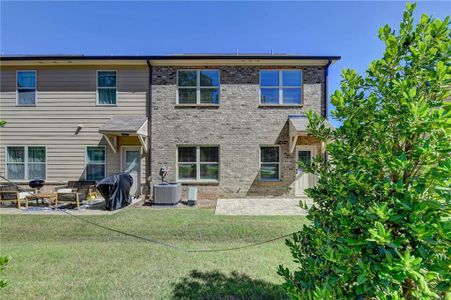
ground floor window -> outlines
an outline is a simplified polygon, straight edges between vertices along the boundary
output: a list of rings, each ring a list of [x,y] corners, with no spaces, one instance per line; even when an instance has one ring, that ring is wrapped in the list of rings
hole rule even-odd
[[[177,150],[177,169],[178,179],[182,181],[219,181],[219,147],[215,146],[179,146]]]
[[[86,158],[86,180],[93,180],[97,181],[103,179],[106,175],[106,151],[104,146],[97,146],[93,147],[87,147]]]
[[[260,150],[260,179],[263,181],[278,181],[280,178],[280,148],[277,146],[262,146]]]
[[[7,146],[6,163],[6,175],[9,180],[23,180],[42,179],[46,179],[46,148],[41,146]]]

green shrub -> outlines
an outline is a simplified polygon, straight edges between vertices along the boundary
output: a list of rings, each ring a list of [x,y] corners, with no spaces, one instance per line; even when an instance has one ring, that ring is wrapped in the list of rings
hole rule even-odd
[[[332,102],[337,109],[331,114],[343,125],[334,130],[327,127],[318,115],[309,112],[309,133],[327,143],[328,161],[318,157],[308,171],[319,175],[318,186],[307,191],[314,200],[314,206],[310,208],[308,216],[312,223],[286,242],[299,266],[295,271],[280,266],[278,273],[285,278],[284,287],[291,297],[297,299],[423,299],[450,298],[450,180],[451,174],[450,103],[444,100],[450,96],[451,76],[450,60],[451,52],[449,18],[442,20],[423,15],[418,24],[414,25],[412,14],[416,6],[408,4],[397,35],[387,24],[379,30],[379,37],[386,45],[383,58],[371,62],[365,77],[359,75],[353,70],[343,70],[341,88],[332,95]]]

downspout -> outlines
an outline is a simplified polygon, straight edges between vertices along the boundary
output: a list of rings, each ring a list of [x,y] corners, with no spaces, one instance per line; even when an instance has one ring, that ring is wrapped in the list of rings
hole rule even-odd
[[[148,122],[148,130],[147,147],[148,151],[147,152],[146,173],[146,177],[147,189],[146,199],[151,200],[152,194],[152,67],[149,60],[145,60],[149,70],[149,78],[147,90],[146,105],[146,115]]]
[[[328,80],[329,66],[331,65],[332,61],[331,59],[328,59],[328,62],[325,67],[325,116],[324,116],[327,121],[328,119]],[[324,157],[325,161],[328,161],[328,157],[326,149],[324,144]]]
[[[326,121],[328,118],[328,79],[329,67],[332,63],[332,60],[330,59],[328,59],[328,62],[325,67],[325,115]]]

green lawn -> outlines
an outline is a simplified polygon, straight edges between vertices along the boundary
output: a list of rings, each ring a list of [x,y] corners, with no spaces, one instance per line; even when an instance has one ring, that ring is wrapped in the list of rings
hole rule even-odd
[[[67,299],[247,299],[279,299],[285,297],[278,285],[282,282],[276,273],[278,264],[291,264],[291,255],[282,240],[253,248],[230,252],[208,253],[184,253],[115,233],[90,225],[68,216],[0,216],[0,254],[12,256],[12,261],[2,276],[8,278],[9,286],[0,292],[0,299],[62,298]],[[204,209],[145,209],[131,208],[113,215],[83,217],[105,225],[189,249],[204,248],[218,248],[245,245],[292,232],[301,228],[306,221],[303,217],[288,216],[284,217],[272,216],[215,216],[212,210]]]

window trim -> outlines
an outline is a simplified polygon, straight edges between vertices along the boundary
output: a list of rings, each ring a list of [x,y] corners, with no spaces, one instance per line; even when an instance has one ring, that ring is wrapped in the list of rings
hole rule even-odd
[[[5,164],[5,168],[4,173],[6,178],[11,181],[14,182],[22,182],[31,180],[33,180],[29,178],[29,169],[28,165],[29,163],[28,148],[31,147],[40,147],[45,148],[45,178],[41,178],[46,181],[48,177],[48,147],[44,145],[8,145],[4,147],[5,152],[4,160]],[[8,152],[7,152],[9,147],[23,147],[24,149],[24,178],[22,179],[9,179],[8,172]]]
[[[259,150],[259,171],[258,173],[259,181],[264,182],[277,182],[281,181],[281,146],[279,145],[271,145],[263,144],[265,145],[260,145]],[[261,174],[261,170],[262,164],[277,164],[278,166],[278,178],[276,179],[262,179]],[[277,163],[275,162],[262,162],[262,148],[268,148],[271,147],[276,147],[278,148],[279,156],[278,154],[279,159]]]
[[[93,147],[99,148],[103,148],[105,153],[105,159],[103,165],[105,165],[104,172],[104,178],[106,177],[107,171],[107,153],[106,146],[104,145],[88,145],[86,146],[85,147],[85,152],[84,175],[84,179],[86,180],[90,180],[92,179],[87,179],[87,175],[88,157],[88,148],[95,148]],[[94,163],[97,164],[99,163]],[[96,179],[95,181],[97,181]]]
[[[118,72],[119,74],[118,70],[106,70],[102,69],[100,70],[96,70],[96,105],[99,106],[117,106],[119,101],[118,84],[118,77],[119,79]],[[99,72],[115,72],[116,76],[116,88],[115,86],[116,92],[116,102],[113,104],[104,104],[99,102],[99,87],[98,82],[99,76]],[[100,87],[102,89],[114,89],[111,87]]]
[[[16,91],[16,106],[30,107],[37,106],[38,100],[38,73],[36,69],[32,70],[19,69],[21,70],[16,70],[16,79],[15,83]],[[34,104],[20,104],[19,101],[19,93],[18,80],[18,76],[20,72],[34,72],[35,74],[35,88],[34,86],[35,94],[35,99]]]
[[[259,96],[258,100],[259,105],[264,106],[303,106],[304,102],[304,68],[282,69],[277,68],[273,69],[269,69],[265,68],[266,69],[259,69]],[[301,75],[301,86],[283,86],[283,71],[300,71]],[[266,86],[262,87],[261,82],[261,71],[278,71],[279,86]],[[288,103],[288,104],[283,103],[283,89],[285,88],[300,89],[301,93],[300,102],[299,104]],[[262,98],[261,89],[263,88],[274,89],[278,88],[278,104],[264,103],[262,102]]]
[[[176,76],[176,105],[185,106],[219,106],[221,102],[221,73],[219,69],[177,69]],[[179,71],[196,71],[197,73],[196,82],[196,86],[194,87],[179,86],[179,81],[178,83],[179,75]],[[200,71],[218,71],[218,86],[200,86]],[[210,88],[211,89],[213,88],[218,89],[218,103],[201,103],[201,92],[200,92],[202,88],[206,89]],[[196,89],[196,103],[179,103],[179,89]]]
[[[220,146],[215,144],[209,145],[210,144],[204,145],[197,145],[185,144],[181,145],[176,145],[176,182],[187,183],[219,183],[220,179]],[[200,148],[204,147],[216,147],[218,150],[218,162],[200,162]],[[200,179],[200,168],[201,164],[211,164],[218,165],[218,179]],[[196,179],[179,179],[179,164],[194,164],[196,165]],[[196,147],[196,161],[194,162],[179,162],[178,149],[181,148],[191,148]]]

